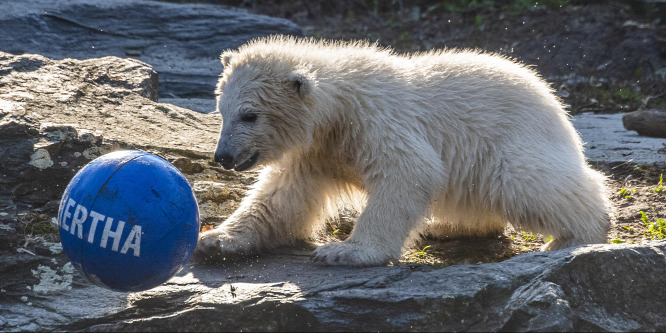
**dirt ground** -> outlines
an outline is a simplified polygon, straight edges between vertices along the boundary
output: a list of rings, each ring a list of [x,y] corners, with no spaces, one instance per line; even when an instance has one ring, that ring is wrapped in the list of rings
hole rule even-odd
[[[509,55],[534,66],[551,84],[573,114],[580,112],[623,112],[646,108],[666,108],[664,77],[666,68],[666,30],[663,8],[635,5],[641,1],[586,1],[550,0],[538,2],[513,0],[483,1],[460,0],[456,1],[301,1],[223,0],[211,2],[244,7],[251,12],[290,19],[301,26],[306,36],[330,39],[362,39],[392,47],[398,52],[415,52],[444,47],[476,48]],[[666,165],[639,165],[623,163],[593,165],[608,176],[608,194],[613,203],[616,220],[608,235],[608,243],[640,243],[646,239],[666,237],[666,189],[661,189],[660,175],[666,174]],[[441,267],[452,264],[501,261],[523,252],[538,251],[545,241],[544,237],[507,228],[504,234],[490,239],[425,240],[403,254],[402,263],[425,263]],[[332,236],[343,240],[348,236],[353,218],[343,218],[342,226],[329,226]]]
[[[666,108],[666,8],[666,4],[636,0],[398,0],[343,0],[339,1],[263,0],[207,0],[211,2],[244,7],[255,13],[287,18],[297,23],[307,37],[350,40],[365,40],[393,48],[398,52],[420,52],[438,48],[472,48],[502,54],[519,60],[535,67],[540,74],[549,81],[573,114],[580,112],[624,112],[644,108]]]

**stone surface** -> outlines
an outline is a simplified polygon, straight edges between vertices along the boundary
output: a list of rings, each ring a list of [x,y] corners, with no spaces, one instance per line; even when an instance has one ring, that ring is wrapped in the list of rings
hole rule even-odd
[[[154,103],[157,95],[157,75],[152,68],[137,60],[108,57],[81,61],[71,59],[56,61],[37,55],[16,56],[0,52],[0,160],[0,251],[14,249],[25,241],[25,234],[49,234],[50,228],[48,223],[56,214],[60,197],[69,181],[82,166],[104,153],[121,148],[155,151],[181,167],[186,174],[202,175],[215,172],[209,164],[218,134],[221,120],[219,115],[202,114],[167,104]],[[222,177],[215,173],[214,179]]]
[[[218,223],[231,212],[254,180],[255,174],[226,171],[211,161],[220,122],[220,115],[199,113],[154,101],[157,91],[154,70],[138,60],[109,57],[85,60],[53,60],[37,55],[16,56],[0,52],[0,256],[0,331],[232,331],[236,330],[291,331],[410,331],[553,331],[630,331],[666,331],[663,302],[666,285],[666,241],[654,241],[636,245],[598,245],[551,252],[522,254],[501,263],[458,265],[437,269],[424,265],[405,265],[362,269],[318,266],[310,261],[313,245],[279,249],[259,257],[229,258],[218,264],[194,262],[166,284],[140,293],[119,293],[100,288],[85,280],[68,262],[54,233],[52,218],[56,216],[60,195],[75,172],[93,158],[111,150],[127,148],[140,149],[161,155],[185,172],[196,194],[204,223]]]
[[[289,20],[251,14],[239,9],[210,4],[184,4],[137,0],[73,0],[63,1],[41,0],[0,0],[0,32],[0,51],[16,54],[35,53],[56,59],[69,58],[83,59],[107,56],[131,57],[150,64],[159,74],[161,97],[178,98],[172,102],[178,105],[192,106],[201,112],[214,111],[207,105],[189,104],[189,98],[212,97],[217,78],[223,69],[218,59],[222,51],[239,46],[252,38],[274,34],[302,35],[300,28]]]
[[[3,286],[0,302],[0,328],[6,331],[21,330],[180,331],[446,331],[663,331],[666,327],[666,319],[663,315],[663,295],[666,290],[666,241],[636,245],[598,245],[544,253],[523,254],[501,263],[450,266],[437,271],[426,265],[368,268],[364,269],[317,266],[310,262],[311,249],[287,249],[271,254],[214,266],[193,263],[166,284],[148,291],[136,293],[116,293],[91,285],[65,265],[62,256],[31,256],[27,254],[1,257]]]
[[[584,113],[572,117],[573,124],[585,143],[585,155],[591,162],[631,162],[641,164],[666,164],[666,138],[658,138],[642,136],[634,131],[625,130],[622,123],[623,114],[602,114]]]
[[[666,111],[658,110],[642,110],[638,111],[630,112],[623,115],[622,119],[624,127],[628,130],[633,130],[641,135],[655,137],[666,138]]]

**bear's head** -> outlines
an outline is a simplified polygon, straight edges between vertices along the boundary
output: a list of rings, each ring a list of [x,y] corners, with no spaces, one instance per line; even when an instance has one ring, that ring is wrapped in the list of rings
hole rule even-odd
[[[222,115],[223,123],[215,154],[215,160],[225,168],[240,171],[249,170],[260,164],[269,164],[281,158],[285,152],[307,146],[311,142],[314,129],[314,120],[311,114],[311,108],[316,81],[313,71],[305,66],[271,55],[233,52],[225,52],[220,56],[225,69],[218,83],[216,91],[218,112]]]

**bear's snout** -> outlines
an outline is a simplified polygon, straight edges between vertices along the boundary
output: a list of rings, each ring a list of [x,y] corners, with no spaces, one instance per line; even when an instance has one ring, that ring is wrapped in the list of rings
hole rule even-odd
[[[214,158],[215,162],[220,163],[223,167],[224,169],[228,170],[234,167],[234,157],[230,154],[223,152],[216,152]]]
[[[241,154],[240,158],[236,156],[230,154],[223,151],[217,151],[215,154],[214,160],[222,165],[224,169],[228,170],[232,169],[236,171],[243,171],[248,170],[255,166],[259,159],[259,152],[255,152],[248,157],[244,158],[241,156],[245,156],[249,154]]]

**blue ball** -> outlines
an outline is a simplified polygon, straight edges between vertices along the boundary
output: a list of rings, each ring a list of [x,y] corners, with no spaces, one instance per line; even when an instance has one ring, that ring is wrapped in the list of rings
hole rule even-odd
[[[67,187],[61,200],[58,214],[59,234],[64,251],[74,266],[93,283],[117,291],[142,291],[158,286],[177,274],[191,258],[197,243],[200,226],[198,206],[192,190],[182,173],[167,161],[155,155],[139,151],[119,151],[104,155],[90,162],[76,174]]]

